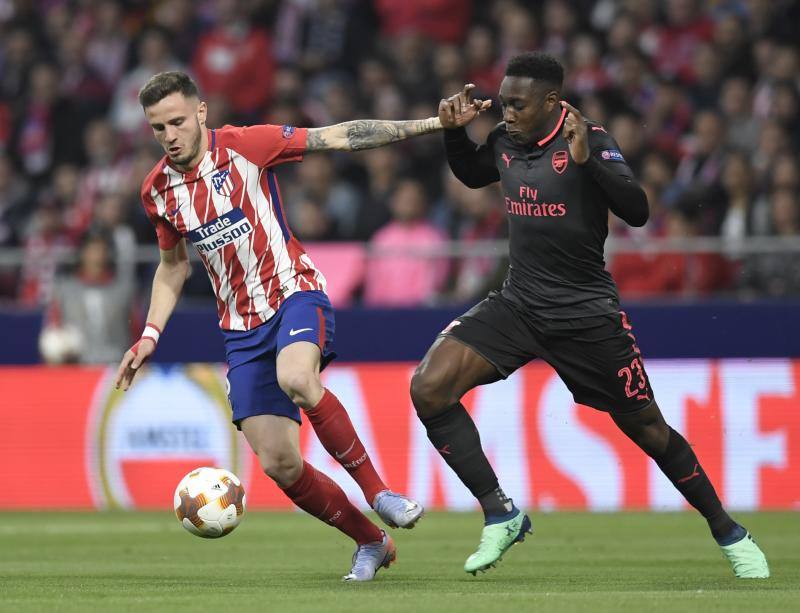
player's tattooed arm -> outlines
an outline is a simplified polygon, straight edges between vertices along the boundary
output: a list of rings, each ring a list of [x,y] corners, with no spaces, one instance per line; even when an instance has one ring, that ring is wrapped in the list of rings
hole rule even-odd
[[[350,121],[326,127],[308,129],[306,151],[325,151],[329,150],[354,151],[375,148],[417,136],[431,133],[442,129],[442,124],[437,116],[425,119],[400,121],[364,120]]]

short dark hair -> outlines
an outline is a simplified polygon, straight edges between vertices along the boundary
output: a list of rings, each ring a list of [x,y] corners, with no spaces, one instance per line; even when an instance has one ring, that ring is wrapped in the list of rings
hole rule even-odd
[[[514,56],[509,61],[505,73],[506,76],[517,77],[526,77],[549,84],[559,89],[562,87],[564,75],[564,69],[558,60],[553,56],[549,54],[540,52],[527,52]]]
[[[151,77],[147,82],[140,90],[138,95],[139,101],[143,108],[147,108],[156,104],[164,98],[173,93],[180,93],[187,97],[198,97],[198,88],[194,81],[186,73],[179,71],[168,71],[159,73]]]

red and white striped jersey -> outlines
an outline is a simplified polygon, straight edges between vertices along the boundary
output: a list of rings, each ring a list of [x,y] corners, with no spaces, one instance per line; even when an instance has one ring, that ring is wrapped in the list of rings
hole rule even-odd
[[[147,215],[155,225],[160,249],[173,249],[182,237],[193,243],[206,268],[217,298],[220,327],[227,330],[249,330],[270,319],[288,296],[303,290],[325,290],[325,280],[289,229],[283,209],[277,179],[271,167],[284,162],[301,160],[306,147],[307,129],[286,126],[262,125],[242,128],[229,126],[208,131],[209,149],[197,167],[186,174],[172,167],[165,155],[143,182],[141,196]]]

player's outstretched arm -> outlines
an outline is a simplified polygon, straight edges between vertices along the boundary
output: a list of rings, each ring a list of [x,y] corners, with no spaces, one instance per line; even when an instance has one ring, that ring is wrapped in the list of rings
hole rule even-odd
[[[379,147],[417,136],[431,133],[442,129],[441,121],[436,117],[417,120],[395,121],[371,120],[357,120],[345,122],[331,126],[309,129],[307,138],[306,151],[327,151],[331,150],[346,151],[357,151]]]
[[[154,352],[160,331],[163,330],[177,303],[184,284],[191,270],[185,240],[181,240],[171,250],[160,250],[161,259],[154,275],[150,305],[147,317],[147,326],[141,338],[123,356],[116,376],[116,387],[127,391],[141,364]]]
[[[482,111],[491,107],[491,101],[473,100],[472,95],[475,85],[468,83],[460,93],[439,102],[438,116],[419,120],[393,121],[371,120],[356,120],[325,127],[308,129],[306,151],[355,151],[374,148],[444,129],[453,129],[462,127],[470,122]]]

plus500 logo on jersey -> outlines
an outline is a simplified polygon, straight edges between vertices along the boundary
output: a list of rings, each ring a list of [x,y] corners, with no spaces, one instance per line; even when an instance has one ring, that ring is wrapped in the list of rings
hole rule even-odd
[[[252,226],[245,216],[241,209],[235,208],[219,217],[188,233],[190,239],[200,253],[208,253],[215,251],[252,232]]]

